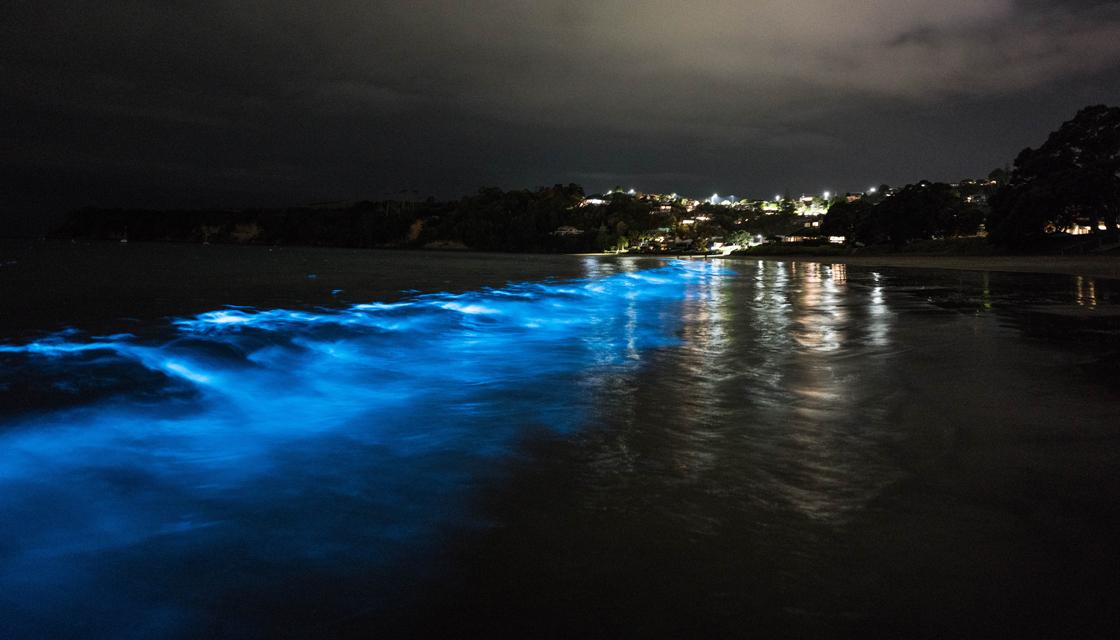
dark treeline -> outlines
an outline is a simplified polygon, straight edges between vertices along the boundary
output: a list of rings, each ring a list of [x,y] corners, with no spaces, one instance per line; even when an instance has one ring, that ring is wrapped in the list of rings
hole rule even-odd
[[[990,225],[993,241],[1013,247],[1026,246],[1042,234],[1078,227],[1086,228],[1090,234],[1105,236],[1114,241],[1118,235],[1117,226],[1120,222],[1120,108],[1099,105],[1085,108],[1050,135],[1039,149],[1027,148],[1018,155],[1008,185],[993,197]]]
[[[988,182],[963,182],[957,186],[923,181],[891,193],[832,204],[821,226],[822,235],[843,235],[854,245],[888,245],[896,249],[921,240],[987,235],[994,245],[1010,249],[1044,248],[1072,234],[1087,235],[1099,246],[1120,241],[1120,107],[1089,106],[1050,135],[1039,149],[1026,148],[1016,157],[1011,174],[998,170],[990,174]]]
[[[604,196],[601,204],[586,206],[584,191],[579,185],[567,184],[533,190],[506,191],[486,187],[475,194],[450,202],[365,201],[345,206],[296,207],[277,210],[195,210],[167,211],[88,208],[69,213],[64,223],[54,230],[51,237],[143,241],[213,242],[276,245],[306,245],[372,248],[466,248],[491,251],[547,252],[581,252],[625,248],[641,242],[644,237],[657,233],[689,241],[732,234],[748,229],[771,235],[802,227],[801,219],[789,212],[772,215],[753,214],[705,204],[690,214],[678,203],[668,204],[620,192]],[[709,219],[698,224],[682,225],[689,215],[705,215]]]
[[[313,206],[276,209],[155,211],[149,210],[85,209],[70,213],[63,224],[52,231],[52,237],[119,240],[339,246],[343,247],[458,248],[493,251],[566,252],[617,250],[703,251],[716,241],[743,246],[764,242],[818,246],[844,238],[840,251],[899,250],[931,240],[987,237],[993,246],[1014,250],[1042,249],[1074,234],[1089,236],[1099,247],[1118,240],[1120,217],[1120,108],[1087,107],[1049,136],[1041,147],[1020,152],[1011,171],[998,169],[984,178],[951,184],[922,181],[895,190],[885,185],[867,194],[847,194],[831,199],[829,208],[813,210],[815,198],[711,204],[658,195],[624,193],[619,189],[589,198],[578,184],[509,191],[489,187],[455,201],[439,202],[364,201],[342,206]]]
[[[896,190],[882,189],[874,195],[865,195],[859,199],[838,201],[830,207],[821,225],[821,234],[827,236],[844,236],[849,244],[856,246],[888,245],[897,249],[917,240],[946,239],[976,236],[984,231],[984,223],[987,213],[986,194],[999,184],[994,171],[990,180],[983,183],[972,182],[953,185],[923,181]]]
[[[69,213],[64,223],[52,232],[53,237],[115,240],[241,243],[246,244],[331,246],[363,248],[441,246],[450,247],[462,246],[486,250],[508,250],[547,251],[551,220],[562,215],[576,200],[561,189],[513,192],[485,189],[477,195],[453,203],[438,202],[364,201],[347,205],[295,207],[283,209],[208,210],[157,211],[153,210],[85,209]],[[532,239],[531,245],[517,244]]]

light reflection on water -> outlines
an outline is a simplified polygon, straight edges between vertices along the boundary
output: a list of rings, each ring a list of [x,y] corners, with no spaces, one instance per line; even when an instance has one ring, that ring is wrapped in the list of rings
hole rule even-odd
[[[1075,289],[1076,303],[1081,306],[1095,308],[1097,305],[1096,284],[1095,279],[1081,276],[1075,276]]]
[[[867,360],[891,346],[888,337],[892,316],[865,302],[867,291],[848,292],[847,270],[841,265],[759,262],[753,276],[753,304],[745,307],[728,288],[734,284],[725,279],[710,286],[686,310],[682,361],[689,378],[673,382],[688,389],[695,409],[688,416],[693,432],[703,436],[690,456],[699,458],[721,449],[723,457],[736,457],[737,479],[724,483],[742,492],[739,506],[752,509],[764,504],[776,511],[792,510],[811,519],[840,522],[846,514],[862,507],[898,475],[876,450],[883,442],[882,426],[866,411],[876,411],[874,397],[886,389],[876,384],[884,372],[867,368]],[[727,420],[730,415],[749,422]]]
[[[10,410],[0,425],[0,635],[31,637],[67,633],[86,636],[265,636],[286,624],[308,629],[390,605],[402,584],[420,588],[441,578],[430,553],[464,532],[508,531],[511,546],[479,562],[498,576],[467,588],[533,592],[560,603],[575,590],[600,595],[595,579],[614,562],[638,584],[670,578],[669,594],[701,593],[714,612],[825,608],[804,600],[837,562],[830,541],[872,511],[885,492],[915,473],[906,459],[930,460],[946,455],[961,424],[929,410],[951,393],[966,407],[978,404],[956,374],[984,362],[994,380],[1014,379],[1009,335],[990,313],[1010,287],[985,273],[961,287],[896,287],[898,275],[811,262],[682,262],[644,271],[636,261],[585,258],[583,281],[532,283],[315,310],[229,308],[178,319],[164,338],[67,333],[30,343],[0,345],[0,395],[25,378],[47,391],[46,401]],[[1057,296],[1083,307],[1107,303],[1107,292],[1090,279],[1073,279]],[[543,489],[510,474],[510,459],[560,469]],[[541,437],[557,439],[578,450],[552,460],[535,460],[525,444]],[[549,575],[549,548],[568,552],[578,568]],[[476,509],[482,494],[506,495],[511,511]],[[634,615],[652,619],[662,614],[662,602]],[[677,557],[696,560],[694,568],[672,564]],[[939,304],[964,312],[939,316]],[[523,522],[536,509],[545,523]]]

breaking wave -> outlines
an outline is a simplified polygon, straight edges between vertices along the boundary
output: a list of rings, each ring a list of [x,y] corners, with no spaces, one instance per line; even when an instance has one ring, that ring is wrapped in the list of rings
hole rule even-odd
[[[676,343],[679,320],[673,309],[707,279],[720,277],[719,265],[680,261],[661,268],[570,282],[523,283],[471,292],[418,295],[399,301],[310,310],[228,308],[174,320],[162,336],[57,334],[31,343],[0,345],[0,594],[0,630],[16,635],[80,629],[86,635],[149,634],[189,629],[236,591],[264,575],[328,575],[391,565],[448,526],[470,525],[465,496],[499,472],[494,460],[516,454],[519,440],[534,432],[564,433],[585,425],[597,384],[640,366],[643,351]]]

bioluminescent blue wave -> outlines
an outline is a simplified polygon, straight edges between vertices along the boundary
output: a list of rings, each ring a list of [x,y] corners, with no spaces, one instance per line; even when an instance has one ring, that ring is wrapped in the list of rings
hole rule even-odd
[[[124,334],[87,338],[74,331],[26,344],[0,344],[0,396],[32,389],[39,402],[9,397],[0,427],[0,635],[72,634],[116,637],[195,633],[211,611],[238,610],[237,598],[293,576],[381,575],[433,542],[443,528],[473,525],[467,502],[473,488],[500,476],[500,459],[516,454],[519,439],[534,431],[564,432],[584,426],[597,384],[640,366],[643,350],[673,344],[680,318],[673,309],[697,287],[721,274],[716,264],[687,263],[581,281],[519,284],[467,293],[418,295],[398,302],[306,311],[230,308],[175,320],[170,334],[158,339]],[[370,607],[377,590],[352,595],[355,607]]]

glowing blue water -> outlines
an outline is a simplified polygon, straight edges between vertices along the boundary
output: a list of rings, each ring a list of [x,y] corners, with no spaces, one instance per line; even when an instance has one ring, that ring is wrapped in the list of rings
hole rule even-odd
[[[564,432],[584,426],[595,385],[639,367],[645,350],[675,343],[680,318],[672,308],[720,273],[718,265],[684,262],[661,268],[572,282],[528,283],[467,293],[420,295],[392,304],[374,303],[311,312],[230,308],[174,321],[170,336],[143,339],[129,334],[89,337],[74,331],[27,344],[0,345],[0,396],[35,388],[38,402],[8,396],[8,416],[0,424],[0,636],[55,634],[141,636],[211,629],[213,612],[236,610],[242,596],[310,576],[389,575],[447,528],[472,525],[468,503],[472,488],[497,478],[503,458],[516,454],[519,439],[534,431]],[[373,606],[367,592],[352,594],[357,606]]]

